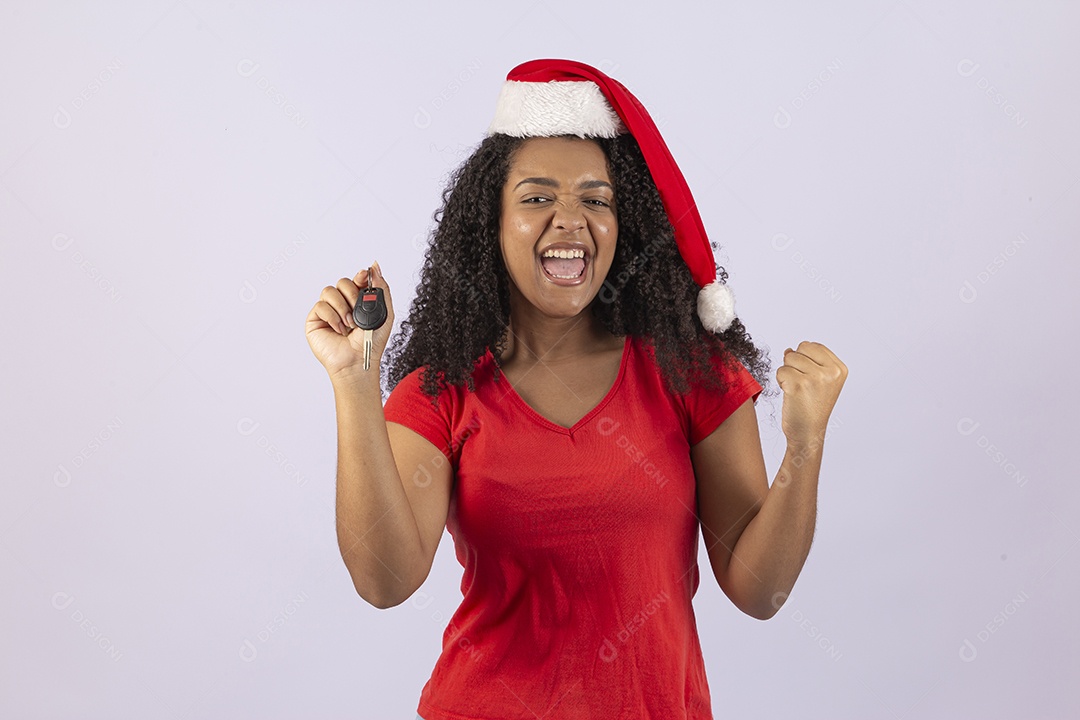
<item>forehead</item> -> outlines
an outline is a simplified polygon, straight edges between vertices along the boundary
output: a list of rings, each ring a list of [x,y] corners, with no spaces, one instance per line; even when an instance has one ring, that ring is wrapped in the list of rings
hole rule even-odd
[[[560,175],[574,177],[589,175],[602,179],[609,179],[608,174],[607,159],[599,144],[592,140],[573,137],[546,137],[542,138],[530,138],[522,143],[511,158],[510,169],[510,176],[535,176],[554,177]]]

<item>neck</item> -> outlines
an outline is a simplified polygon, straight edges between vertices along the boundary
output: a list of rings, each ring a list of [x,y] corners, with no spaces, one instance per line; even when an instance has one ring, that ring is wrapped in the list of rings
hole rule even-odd
[[[515,362],[555,364],[613,348],[619,339],[605,328],[593,315],[589,308],[585,308],[576,316],[568,318],[552,318],[539,313],[529,304],[526,308],[512,308],[505,353],[501,357],[501,363]]]

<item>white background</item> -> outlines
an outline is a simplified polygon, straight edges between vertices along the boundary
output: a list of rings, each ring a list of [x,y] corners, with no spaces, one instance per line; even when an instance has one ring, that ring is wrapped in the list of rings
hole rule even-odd
[[[303,338],[303,320],[323,287],[379,259],[403,319],[412,298],[426,234],[447,175],[482,137],[507,70],[534,57],[569,57],[597,66],[626,84],[649,108],[688,178],[751,333],[779,366],[784,348],[811,339],[830,346],[850,369],[825,445],[816,543],[787,605],[765,624],[740,614],[718,588],[705,562],[695,606],[717,718],[1060,718],[1080,714],[1080,701],[1064,685],[1078,676],[1075,598],[1080,586],[1080,496],[1076,488],[1077,244],[1080,194],[1075,4],[900,1],[725,4],[719,7],[619,2],[412,6],[182,1],[147,3],[6,3],[0,13],[0,185],[3,495],[0,505],[0,715],[15,718],[411,718],[459,596],[460,569],[446,534],[428,581],[409,602],[381,612],[357,597],[337,550],[333,516],[336,439],[332,387]],[[757,406],[770,479],[783,456],[779,397]]]

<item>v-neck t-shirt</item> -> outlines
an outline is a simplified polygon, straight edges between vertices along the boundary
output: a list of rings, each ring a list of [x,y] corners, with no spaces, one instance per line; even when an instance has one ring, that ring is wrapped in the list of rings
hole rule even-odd
[[[696,486],[689,448],[706,437],[749,398],[755,402],[763,388],[742,364],[734,372],[717,360],[713,366],[729,380],[727,393],[694,387],[681,396],[668,391],[651,350],[638,339],[627,335],[616,381],[600,402],[569,429],[552,422],[527,405],[502,374],[496,381],[490,349],[473,367],[474,393],[459,385],[442,389],[437,409],[420,388],[420,368],[409,374],[393,389],[384,406],[385,419],[412,429],[442,451],[431,463],[449,463],[455,474],[447,523],[463,573],[460,589],[464,598],[443,633],[442,652],[422,692],[417,710],[426,720],[509,720],[513,718],[650,718],[706,720],[712,718],[710,695],[691,601],[699,585]]]

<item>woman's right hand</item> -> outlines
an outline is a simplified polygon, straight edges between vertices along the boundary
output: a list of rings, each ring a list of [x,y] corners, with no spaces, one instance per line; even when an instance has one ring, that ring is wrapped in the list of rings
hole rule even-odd
[[[335,286],[326,286],[306,318],[306,334],[309,345],[316,357],[326,369],[332,381],[358,373],[364,373],[364,331],[356,328],[352,315],[352,310],[360,295],[362,289],[368,286],[369,269],[362,269],[351,279],[341,278]],[[372,285],[382,288],[387,310],[387,319],[381,327],[373,331],[370,371],[378,376],[380,361],[389,339],[394,319],[393,307],[389,288],[376,261],[371,272]]]

